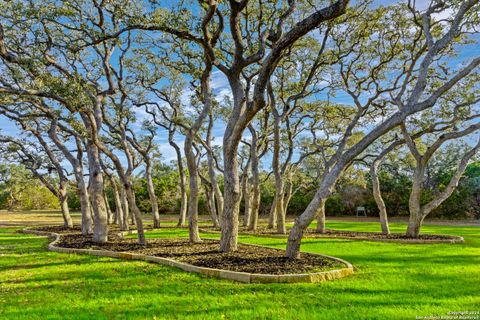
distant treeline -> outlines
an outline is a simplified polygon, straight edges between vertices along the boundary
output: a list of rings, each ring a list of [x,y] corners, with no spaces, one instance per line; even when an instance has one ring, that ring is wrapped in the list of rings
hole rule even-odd
[[[59,209],[58,199],[50,193],[37,179],[33,179],[28,171],[20,165],[2,164],[0,168],[0,209],[12,210]],[[326,201],[326,214],[332,216],[355,215],[356,207],[361,206],[366,207],[368,216],[378,216],[378,210],[371,191],[371,183],[367,170],[357,169],[346,175],[338,184],[335,193]],[[431,217],[453,219],[480,218],[480,160],[469,165],[458,187],[451,197],[432,213]],[[408,202],[411,186],[411,180],[407,172],[403,172],[391,166],[385,166],[380,175],[383,197],[390,216],[408,216]],[[178,170],[172,166],[159,164],[154,167],[153,178],[161,214],[177,214],[180,208],[180,195],[178,189]],[[301,187],[294,193],[288,206],[288,214],[294,216],[301,214],[311,200],[316,189],[313,180],[306,185]],[[275,187],[273,178],[262,172],[262,178],[266,178],[261,186],[261,192],[260,215],[268,215],[273,200]],[[140,174],[135,178],[134,185],[135,193],[138,204],[143,213],[152,212],[145,179]],[[451,172],[446,172],[439,170],[426,181],[434,190],[441,191],[451,176]],[[80,210],[80,202],[73,183],[69,193],[69,207],[73,210]],[[203,192],[199,202],[199,213],[204,214],[209,214]],[[111,186],[107,186],[106,193],[111,207],[115,208]],[[426,202],[431,198],[431,194],[427,192],[424,196]],[[222,188],[224,183],[220,181]]]

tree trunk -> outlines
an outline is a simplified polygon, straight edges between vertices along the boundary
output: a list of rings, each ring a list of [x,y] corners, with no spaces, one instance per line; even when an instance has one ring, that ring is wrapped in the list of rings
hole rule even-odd
[[[284,187],[280,165],[280,124],[281,118],[275,110],[273,113],[275,117],[274,126],[274,140],[272,160],[272,167],[274,175],[275,183],[275,194],[274,201],[277,224],[277,233],[282,234],[286,234],[285,215],[283,202],[284,200]]]
[[[61,186],[59,192],[59,198],[61,209],[62,214],[64,222],[64,227],[69,228],[73,228],[73,224],[68,205],[68,194],[66,188],[66,186]]]
[[[271,229],[275,229],[276,227],[276,222],[277,218],[276,211],[276,195],[275,193],[271,206],[270,205],[269,215],[268,228]]]
[[[327,198],[331,193],[331,189],[345,166],[343,163],[337,163],[333,170],[330,171],[323,176],[322,181],[318,189],[313,198],[303,213],[296,220],[289,234],[286,251],[286,257],[293,259],[294,258],[298,257],[300,250],[300,246],[304,231],[310,224],[317,214],[318,210],[323,204],[323,200]]]
[[[251,155],[251,169],[252,173],[251,194],[252,194],[250,218],[248,226],[249,226],[248,230],[257,230],[258,219],[260,204],[260,189],[259,166],[259,157],[257,153],[257,149],[258,147],[257,142],[257,138],[256,133],[252,134]]]
[[[8,205],[7,212],[13,212],[15,206],[17,202],[17,198],[16,200],[11,194],[9,195],[10,201],[9,199]]]
[[[425,171],[432,152],[427,156],[417,157],[416,168],[413,176],[412,187],[409,200],[409,204],[410,218],[406,233],[408,237],[418,238],[420,234],[420,229],[424,219],[430,212],[439,206],[452,194],[465,171],[469,161],[476,153],[480,148],[480,138],[476,145],[466,153],[463,156],[455,172],[444,190],[438,194],[429,202],[422,206],[421,202],[425,178]]]
[[[184,186],[182,191],[181,189],[181,202],[180,207],[179,220],[177,224],[177,226],[185,226],[186,221],[187,209],[188,203],[188,199],[186,189]]]
[[[238,218],[240,207],[240,183],[238,173],[238,163],[237,159],[238,143],[231,143],[224,139],[224,204],[223,215],[224,219],[222,227],[222,232],[220,246],[220,250],[223,252],[229,252],[237,250],[238,234]]]
[[[152,214],[154,223],[153,227],[156,228],[160,228],[160,219],[158,205],[158,200],[156,195],[155,194],[155,190],[152,178],[152,170],[151,163],[147,158],[145,162],[146,164],[146,176],[147,188],[152,208]]]
[[[136,226],[138,242],[141,246],[146,244],[144,233],[143,223],[141,213],[136,203],[135,195],[133,190],[132,179],[131,175],[134,168],[132,154],[125,137],[125,128],[121,126],[120,128],[123,133],[121,143],[128,162],[127,170],[125,170],[119,158],[111,151],[102,144],[99,144],[105,154],[111,159],[115,166],[121,182],[123,186],[123,190],[127,200],[128,204],[127,203],[123,209],[126,213],[128,207],[132,214],[132,221]],[[128,217],[123,221],[128,223]]]
[[[90,188],[89,192],[93,210],[94,220],[93,241],[97,243],[104,243],[108,241],[108,225],[107,214],[105,204],[105,200],[103,195],[104,189],[104,185],[103,174],[101,168],[100,157],[98,148],[91,141],[87,141],[87,151],[89,168],[90,178]]]
[[[370,168],[370,174],[372,182],[372,192],[376,203],[379,210],[379,215],[382,233],[386,235],[390,234],[387,212],[385,204],[381,193],[380,184],[377,172],[378,172],[378,167],[381,163],[378,161],[374,161]]]
[[[240,192],[240,181],[238,171],[238,161],[237,157],[239,144],[242,137],[243,127],[237,123],[246,108],[246,100],[244,87],[240,79],[240,74],[236,74],[229,77],[229,81],[233,96],[234,105],[232,114],[228,122],[224,133],[223,144],[224,174],[224,208],[223,212],[224,220],[220,242],[220,250],[223,252],[229,252],[236,251],[238,246],[238,234],[239,214],[241,198]]]
[[[69,229],[73,228],[73,223],[71,218],[67,201],[67,197],[63,198],[60,201],[61,210],[64,222],[64,227],[69,228]]]
[[[215,171],[213,155],[209,152],[207,153],[208,167],[208,172],[212,187],[213,196],[216,202],[216,211],[220,226],[222,225],[223,217],[223,208],[224,204],[223,195],[218,184],[217,177]],[[214,205],[215,207],[215,202]]]
[[[292,259],[298,257],[300,250],[301,238],[302,240],[304,230],[306,229],[312,220],[316,215],[319,207],[321,206],[324,195],[319,192],[323,189],[319,189],[319,190],[308,206],[302,215],[298,217],[290,232],[288,239],[286,252],[286,256]]]
[[[177,226],[184,226],[186,221],[186,217],[188,201],[187,194],[186,181],[186,177],[183,165],[183,161],[180,148],[173,140],[173,135],[169,133],[169,143],[175,150],[177,158],[177,162],[179,175],[179,179],[181,198],[179,217],[178,221]]]
[[[116,222],[120,227],[120,231],[125,231],[124,218],[124,214],[122,208],[122,203],[120,195],[118,190],[118,186],[115,180],[112,177],[111,182],[111,183],[113,191],[113,195],[115,203],[116,215]]]
[[[75,175],[77,184],[80,203],[81,211],[81,223],[82,235],[93,234],[92,208],[90,202],[88,191],[83,175],[83,170],[80,168],[75,168]]]
[[[278,197],[276,197],[275,209],[277,218],[277,233],[282,234],[286,234],[286,223],[285,225],[286,220],[283,201],[284,201],[283,194],[283,183],[280,187],[281,189],[280,194],[279,192]],[[275,186],[277,188],[280,186]],[[278,193],[278,189],[277,190]]]
[[[252,193],[251,208],[250,219],[248,225],[248,230],[256,231],[258,224],[259,211],[260,205],[260,199],[259,180],[257,175],[257,178],[253,178],[251,191]]]
[[[117,208],[115,205],[115,210],[111,212],[113,212],[113,224],[118,225],[119,225],[117,212],[116,208]]]
[[[276,219],[277,225],[277,233],[282,234],[286,233],[285,217],[284,206],[284,186],[279,166],[279,162],[278,153],[276,158],[274,154],[272,165],[274,170],[275,184],[275,198],[274,196],[275,204],[275,210],[277,221]],[[274,150],[280,146],[278,145],[274,146]],[[274,153],[275,155],[275,150]]]
[[[130,223],[134,226],[136,227],[136,219],[134,214],[132,214],[133,212],[131,209],[131,207],[130,200],[128,201],[129,205],[129,209],[130,207],[129,211]],[[133,199],[135,199],[134,193],[133,195]],[[128,194],[127,196],[127,201],[128,199]]]
[[[192,148],[193,148],[193,139],[192,132],[189,132],[186,137],[185,142],[184,148],[187,161],[187,165],[189,173],[189,181],[190,193],[188,203],[189,232],[189,238],[191,243],[197,243],[201,242],[198,227],[198,194],[199,190],[198,183],[198,175],[196,161]]]
[[[416,163],[416,167],[412,179],[412,187],[409,199],[409,206],[410,216],[406,234],[408,237],[418,238],[420,230],[421,224],[424,218],[421,205],[421,201],[423,190],[423,185],[425,177],[426,164],[423,161],[423,159],[417,159]]]
[[[323,234],[326,233],[326,228],[325,224],[326,220],[325,211],[325,203],[326,201],[322,199],[317,212],[317,221],[316,232],[319,233]]]
[[[420,212],[412,212],[411,210],[410,214],[409,221],[406,233],[407,236],[413,238],[419,238],[420,230],[424,219],[424,215]]]
[[[145,245],[146,243],[144,233],[143,223],[140,210],[136,204],[135,196],[133,192],[132,185],[130,179],[132,178],[128,177],[127,176],[127,180],[124,185],[126,194],[132,215],[134,219],[137,231],[138,241],[139,245]]]
[[[293,194],[293,183],[290,178],[289,179],[286,183],[283,207],[285,214],[286,216],[288,213],[288,206],[290,201]]]
[[[217,212],[215,206],[215,197],[213,191],[208,189],[209,188],[205,187],[205,193],[207,208],[210,214],[212,221],[214,227],[217,228],[219,227],[219,224]]]
[[[121,228],[123,230],[128,231],[129,229],[129,215],[130,217],[129,210],[129,205],[125,190],[125,189],[122,185],[121,190],[121,203],[123,214],[123,224]]]
[[[48,131],[48,135],[69,162],[73,168],[75,178],[77,186],[81,210],[81,224],[82,234],[85,235],[93,233],[93,228],[92,209],[90,203],[88,191],[84,178],[83,165],[82,163],[83,159],[83,147],[82,140],[77,135],[75,138],[75,142],[77,147],[76,158],[58,137],[57,132],[57,120],[52,120],[51,125]]]
[[[243,225],[244,227],[248,226],[248,223],[250,219],[251,211],[251,199],[252,201],[249,183],[248,173],[245,173],[242,177],[242,193],[244,201],[244,208]],[[247,168],[244,170],[248,170]]]
[[[346,167],[362,152],[377,139],[399,125],[409,116],[431,107],[432,104],[418,103],[419,99],[425,91],[425,81],[428,68],[424,68],[425,72],[421,72],[419,79],[415,86],[415,90],[405,99],[409,101],[401,111],[396,112],[389,117],[370,131],[356,143],[345,151],[337,154],[334,165],[323,176],[314,197],[305,210],[297,219],[290,233],[287,244],[286,253],[286,257],[291,258],[297,257],[300,251],[300,246],[303,233],[313,219],[322,199],[326,198],[331,194],[330,190]],[[456,74],[455,80],[458,81],[476,67],[480,62],[480,60],[471,63]],[[444,86],[445,90],[442,94],[448,91],[456,82],[450,82],[450,87]],[[424,60],[421,62],[429,65],[432,61]],[[444,45],[448,44],[449,39]]]
[[[113,224],[114,222],[114,218],[113,213],[110,207],[109,201],[105,191],[104,192],[104,196],[107,213],[107,216],[108,224]]]

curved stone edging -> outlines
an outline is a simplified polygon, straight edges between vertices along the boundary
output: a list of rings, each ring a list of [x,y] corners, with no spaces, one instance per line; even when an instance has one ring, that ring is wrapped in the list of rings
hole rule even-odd
[[[364,237],[344,236],[340,235],[322,234],[314,234],[317,235],[313,237],[309,237],[309,234],[304,234],[304,237],[310,239],[322,239],[322,238],[355,240],[364,241],[389,242],[407,244],[450,244],[463,243],[465,242],[463,237],[459,236],[443,235],[452,238],[450,239],[423,240],[421,239],[383,239]],[[247,236],[252,236],[270,238],[284,238],[288,236],[288,234],[256,234],[241,232],[239,234]],[[212,234],[218,234],[221,232],[202,229],[200,228],[200,232]]]
[[[200,267],[166,258],[145,255],[126,252],[118,252],[106,250],[80,249],[59,247],[55,245],[60,239],[60,234],[52,232],[40,231],[36,230],[24,229],[20,232],[27,234],[32,234],[42,236],[52,236],[56,238],[48,246],[48,250],[63,253],[69,253],[86,254],[131,260],[142,260],[168,266],[176,267],[188,272],[192,272],[202,274],[207,276],[247,283],[313,283],[343,278],[354,273],[353,266],[348,262],[339,258],[323,255],[318,255],[320,256],[332,259],[345,265],[345,268],[314,273],[302,274],[283,274],[279,275],[267,274],[258,274]],[[135,230],[120,233],[122,235],[133,234]]]

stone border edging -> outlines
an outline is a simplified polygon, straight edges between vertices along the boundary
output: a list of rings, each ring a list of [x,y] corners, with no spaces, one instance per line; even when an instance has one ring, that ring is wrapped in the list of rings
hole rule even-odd
[[[246,283],[314,283],[343,278],[354,273],[353,266],[348,262],[339,258],[323,255],[316,255],[331,259],[344,264],[345,268],[314,273],[296,274],[283,274],[279,275],[267,274],[258,274],[200,267],[166,258],[145,255],[126,252],[118,252],[106,250],[80,249],[59,247],[55,245],[60,239],[60,234],[52,232],[34,230],[28,229],[21,230],[22,233],[43,236],[51,236],[55,238],[48,246],[49,251],[64,253],[88,254],[92,255],[131,260],[141,260],[179,268],[185,271],[197,273],[212,277],[231,280]],[[133,229],[132,231],[120,232],[121,235],[134,234]]]
[[[433,240],[411,239],[384,239],[364,237],[344,236],[339,235],[323,234],[319,234],[311,233],[317,236],[309,237],[309,234],[304,234],[304,237],[308,239],[322,239],[322,238],[355,240],[364,241],[389,242],[405,244],[449,244],[464,243],[465,241],[463,237],[459,236],[443,235],[452,238],[443,240],[439,239]],[[256,234],[241,232],[239,232],[240,235],[261,237],[268,238],[284,238],[288,236],[288,234]],[[199,231],[205,233],[214,234],[218,234],[221,232],[216,231],[201,229],[200,227]]]

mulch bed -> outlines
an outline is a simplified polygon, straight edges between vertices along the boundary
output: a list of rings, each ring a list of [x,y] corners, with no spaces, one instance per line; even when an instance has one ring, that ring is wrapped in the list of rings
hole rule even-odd
[[[366,238],[377,240],[384,240],[388,239],[397,240],[448,240],[456,239],[456,237],[446,235],[424,234],[419,235],[419,238],[412,238],[407,236],[403,233],[394,233],[387,235],[377,232],[362,232],[338,230],[327,229],[325,233],[318,233],[315,229],[309,228],[304,232],[305,237],[312,238],[338,237],[359,238],[361,239]],[[291,228],[287,228],[287,233],[283,234],[277,233],[275,229],[270,229],[264,226],[259,226],[256,231],[251,231],[244,227],[239,227],[239,232],[245,234],[269,236],[287,236]],[[213,231],[216,232],[220,232],[219,228],[208,226],[210,227],[201,227],[201,230],[209,232]]]
[[[327,229],[325,233],[318,233],[313,229],[309,229],[304,233],[309,237],[343,237],[362,238],[366,238],[382,240],[388,239],[399,240],[451,240],[456,238],[451,236],[446,235],[426,234],[422,234],[417,238],[413,238],[408,236],[403,233],[394,233],[387,235],[381,233],[373,232],[363,232],[347,231],[333,230]]]
[[[41,227],[31,228],[32,230],[48,232],[52,232],[61,234],[66,233],[77,232],[81,232],[81,228],[79,226],[75,226],[72,228],[67,228],[63,226],[45,226]]]
[[[35,230],[61,232],[60,240],[55,246],[70,248],[106,250],[120,252],[127,252],[167,258],[197,266],[241,272],[264,274],[283,274],[320,272],[344,267],[344,265],[334,260],[313,254],[301,253],[300,257],[295,259],[289,259],[284,256],[285,250],[241,244],[238,245],[238,250],[232,253],[223,253],[219,251],[219,240],[205,239],[200,243],[191,244],[188,239],[176,238],[147,239],[147,246],[142,246],[137,243],[137,239],[119,237],[113,229],[109,236],[109,243],[99,244],[93,242],[92,236],[83,236],[78,231],[72,234],[72,229],[66,229],[62,227],[42,227]]]
[[[32,230],[36,230],[41,231],[59,233],[57,234],[79,233],[81,232],[81,227],[79,226],[75,226],[72,228],[67,228],[63,226],[42,226],[44,227],[40,227],[32,228]],[[117,233],[121,231],[119,226],[115,224],[113,224],[108,226],[109,232],[112,233]],[[144,224],[144,230],[151,229],[153,226],[149,224]],[[129,225],[129,230],[136,230],[136,229],[135,225]],[[168,227],[166,226],[161,227],[163,228],[167,228]],[[169,226],[168,226],[169,229],[171,227]]]

